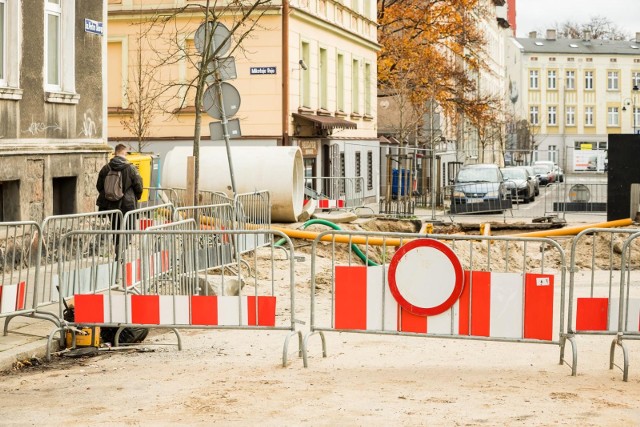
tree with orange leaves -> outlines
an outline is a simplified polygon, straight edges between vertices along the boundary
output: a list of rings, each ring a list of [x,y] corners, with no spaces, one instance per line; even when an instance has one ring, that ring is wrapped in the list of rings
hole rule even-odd
[[[445,115],[452,118],[458,130],[458,140],[462,139],[465,121],[475,126],[491,124],[498,104],[495,99],[479,94],[477,77],[481,71],[488,69],[482,31],[478,23],[486,13],[484,0],[378,0],[379,41],[382,46],[378,59],[378,77],[380,93],[404,100],[396,104],[411,105],[411,114],[405,115],[413,120],[426,114],[431,98],[443,109]],[[399,123],[401,140],[406,136],[404,125]],[[406,123],[410,129],[414,125],[409,119]]]

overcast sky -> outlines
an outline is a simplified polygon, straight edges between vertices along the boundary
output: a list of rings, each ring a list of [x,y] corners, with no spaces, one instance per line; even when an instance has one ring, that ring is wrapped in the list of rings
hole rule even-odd
[[[580,23],[587,22],[591,16],[601,15],[607,17],[628,33],[631,37],[635,37],[635,33],[640,31],[640,0],[516,0],[517,37],[526,37],[529,31],[539,30],[543,31],[557,22],[559,23],[569,20]]]

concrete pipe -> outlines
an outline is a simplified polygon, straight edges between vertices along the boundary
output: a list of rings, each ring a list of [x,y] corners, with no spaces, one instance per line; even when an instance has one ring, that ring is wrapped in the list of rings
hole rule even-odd
[[[248,193],[264,190],[269,191],[272,205],[272,220],[276,222],[296,222],[303,211],[304,195],[304,166],[301,150],[297,147],[231,147],[231,152],[237,193]],[[200,190],[225,192],[229,197],[233,197],[226,150],[224,147],[200,147]],[[162,170],[162,187],[175,188],[186,188],[187,158],[192,155],[192,147],[175,147],[167,153]]]

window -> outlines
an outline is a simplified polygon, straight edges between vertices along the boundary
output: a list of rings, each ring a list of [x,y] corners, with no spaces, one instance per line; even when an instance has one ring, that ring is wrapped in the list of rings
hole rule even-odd
[[[557,81],[556,83],[557,77],[557,72],[554,70],[549,70],[548,73],[548,77],[547,88],[551,90],[555,90],[557,87]]]
[[[592,71],[585,71],[585,75],[584,73],[585,79],[585,90],[593,90],[593,82],[594,72]]]
[[[373,187],[373,152],[368,150],[367,155],[367,189],[372,191]]]
[[[557,125],[557,107],[553,106],[549,106],[548,109],[548,125],[553,126]]]
[[[319,55],[320,64],[319,65],[319,98],[320,108],[327,110],[328,108],[328,94],[327,90],[328,70],[328,65],[327,50],[323,48],[320,48]]]
[[[75,93],[75,10],[76,4],[75,0],[44,0],[44,62],[43,77],[46,102],[73,104],[78,104],[80,96]]]
[[[362,191],[361,184],[361,180],[357,179],[361,177],[361,154],[358,150],[356,153],[355,151],[355,171],[356,183],[355,188],[356,192],[360,192]]]
[[[567,106],[566,109],[566,125],[569,126],[575,126],[575,107],[573,106]]]
[[[529,75],[529,88],[532,89],[538,89],[539,87],[539,74],[538,70],[530,70]]]
[[[367,18],[372,19],[371,12],[371,0],[364,0],[364,16]]]
[[[586,106],[588,107],[585,107],[585,121],[584,125],[587,126],[593,126],[594,122],[594,107],[590,106]]]
[[[632,87],[635,87],[633,86],[640,88],[640,71],[635,71],[633,72],[632,73]]]
[[[619,73],[616,71],[609,71],[607,75],[608,76],[607,81],[607,89],[610,90],[618,90],[619,88]]]
[[[364,85],[365,83],[364,94],[365,109],[364,111],[366,115],[371,115],[371,64],[367,63],[365,65],[365,77],[364,75],[365,80]]]
[[[56,178],[52,178],[52,207],[53,215],[63,215],[76,213],[76,199],[77,177],[60,177]]]
[[[352,106],[351,110],[354,114],[359,112],[359,60],[352,60],[352,79],[351,83],[352,101]]]
[[[549,145],[548,148],[548,160],[553,162],[556,163],[557,161],[557,146],[555,145]]]
[[[344,55],[338,53],[337,58],[337,80],[336,84],[337,90],[337,111],[345,111],[344,104],[344,89],[345,91],[344,82]]]
[[[632,124],[634,132],[635,133],[637,128],[640,127],[640,107],[634,107],[633,112],[633,122]]]
[[[45,85],[48,90],[61,90],[61,83],[60,79],[61,73],[61,16],[62,12],[60,2],[60,0],[46,0],[45,5]]]
[[[301,67],[300,66],[299,71],[301,74],[301,100],[302,106],[307,108],[311,108],[310,101],[310,74],[309,69],[306,70]],[[307,66],[308,69],[310,66],[310,47],[308,42],[302,42],[301,47],[301,58]]]
[[[575,90],[575,71],[566,71],[566,89],[569,90]]]
[[[538,125],[539,123],[539,107],[537,106],[531,106],[530,109],[530,121],[532,125]]]
[[[108,73],[107,80],[108,87],[109,89],[107,95],[107,106],[117,108],[126,108],[126,96],[122,95],[126,92],[123,84],[127,84],[123,80],[122,76],[126,74],[122,72],[127,69],[122,67],[126,61],[123,61],[123,43],[121,42],[109,41],[107,45],[108,61],[111,70],[122,70],[118,72],[113,71]]]
[[[618,107],[608,107],[607,124],[609,126],[619,126],[619,111]]]
[[[20,180],[15,180],[11,181],[0,181],[0,222],[9,221],[18,221],[21,219],[20,188]]]

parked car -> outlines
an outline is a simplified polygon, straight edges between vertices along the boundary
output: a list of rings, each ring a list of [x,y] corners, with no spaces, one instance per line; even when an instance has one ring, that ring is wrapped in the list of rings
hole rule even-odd
[[[529,176],[525,169],[517,167],[509,167],[507,168],[502,168],[501,170],[505,183],[506,188],[509,192],[509,196],[512,201],[521,201],[525,203],[531,202],[535,200],[535,189],[533,181]]]
[[[562,169],[556,164],[552,161],[535,161],[533,166],[538,165],[547,165],[551,166],[551,167],[554,172],[555,180],[553,181],[558,182],[564,182],[564,175]]]
[[[507,191],[502,174],[497,165],[493,164],[466,165],[460,169],[456,177],[452,191],[452,212],[461,212],[500,211],[510,208],[510,202],[507,198]]]
[[[535,192],[534,193],[537,197],[540,193],[539,185],[540,187],[540,182],[539,178],[535,173],[532,166],[517,166],[526,170],[528,175],[531,179],[534,185],[534,188]]]
[[[552,166],[545,164],[534,164],[533,168],[535,174],[539,177],[540,185],[549,185],[555,181],[555,174]]]

